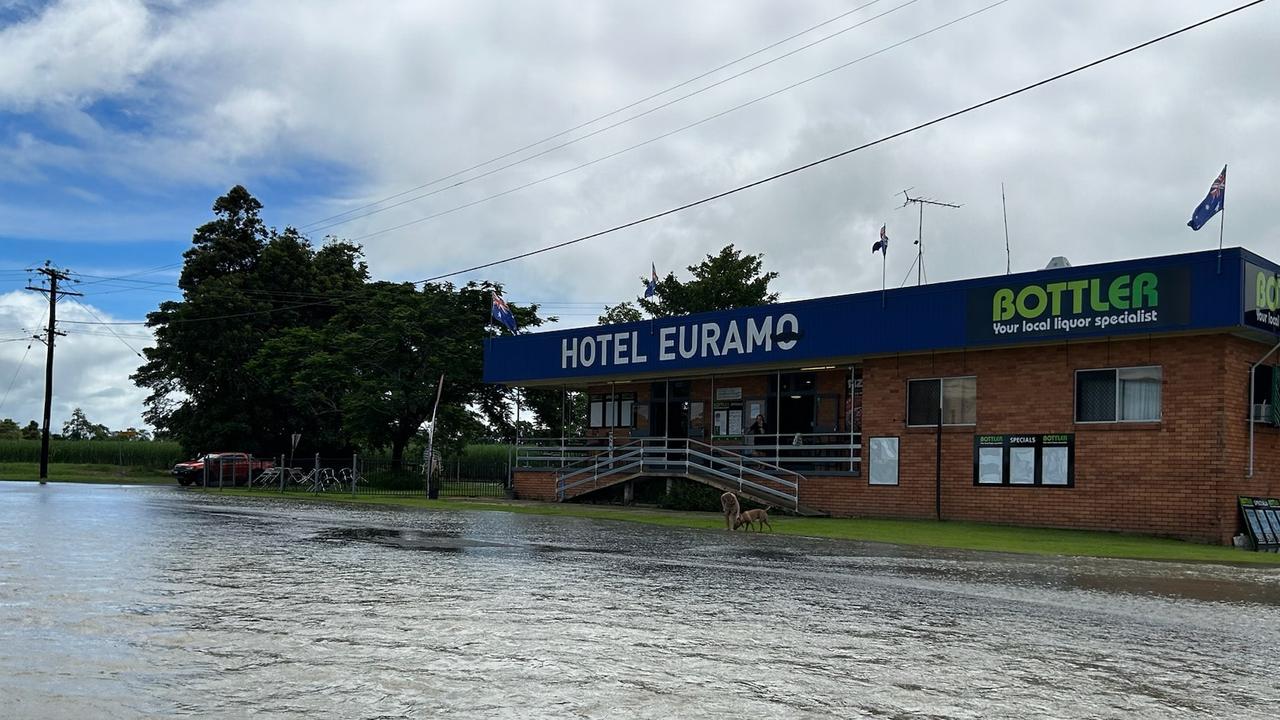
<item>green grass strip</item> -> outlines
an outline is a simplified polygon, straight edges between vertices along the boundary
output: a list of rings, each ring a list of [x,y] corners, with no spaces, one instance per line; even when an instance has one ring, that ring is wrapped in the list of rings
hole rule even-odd
[[[54,482],[98,483],[105,484],[164,484],[176,482],[167,470],[144,467],[86,463],[50,463],[48,467],[49,475],[48,480]],[[38,479],[39,469],[38,463],[12,462],[0,462],[0,481],[34,481]]]
[[[1280,565],[1280,554],[1241,551],[1233,548],[1141,535],[1078,530],[1034,528],[956,521],[937,522],[928,520],[807,518],[778,515],[771,518],[776,534],[945,548],[1043,555],[1240,564]],[[366,495],[320,495],[309,493],[235,489],[211,490],[207,493],[264,498],[284,498],[323,502],[441,510],[493,511],[633,522],[663,526],[725,531],[722,514],[566,503],[538,503],[525,501],[449,499],[431,500],[424,498]]]

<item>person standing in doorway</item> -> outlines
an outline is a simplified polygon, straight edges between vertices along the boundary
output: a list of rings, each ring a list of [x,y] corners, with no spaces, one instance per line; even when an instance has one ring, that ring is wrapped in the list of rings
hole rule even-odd
[[[751,425],[747,429],[744,438],[744,444],[748,446],[754,446],[756,436],[764,435],[766,431],[764,414],[758,414]],[[754,455],[759,453],[753,450],[749,450],[748,454]]]

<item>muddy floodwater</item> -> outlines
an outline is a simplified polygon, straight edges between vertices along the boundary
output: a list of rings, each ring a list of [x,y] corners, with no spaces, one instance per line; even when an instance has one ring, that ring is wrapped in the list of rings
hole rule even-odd
[[[0,483],[0,715],[13,718],[248,717],[367,718],[1276,718],[1280,694],[1280,569],[987,554],[485,512],[430,512],[213,497],[166,487],[109,487]]]

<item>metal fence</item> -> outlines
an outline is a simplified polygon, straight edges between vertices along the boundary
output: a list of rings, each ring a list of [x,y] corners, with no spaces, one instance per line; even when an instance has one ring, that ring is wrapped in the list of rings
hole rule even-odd
[[[290,458],[286,456],[219,459],[206,463],[199,484],[206,488],[244,488],[261,492],[398,496],[407,497],[507,497],[509,485],[507,472],[495,473],[489,468],[471,468],[460,459],[436,458],[429,474],[426,462],[403,462],[398,465],[384,458],[365,459],[357,455],[342,457]]]

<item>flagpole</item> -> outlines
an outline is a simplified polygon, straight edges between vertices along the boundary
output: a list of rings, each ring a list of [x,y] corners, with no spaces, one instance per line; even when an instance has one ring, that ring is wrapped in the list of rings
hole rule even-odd
[[[885,306],[885,281],[887,261],[887,248],[882,248],[882,310]]]
[[[1223,171],[1222,206],[1220,217],[1220,239],[1217,263],[1217,273],[1221,275],[1221,265],[1223,245],[1223,240],[1225,221],[1225,186],[1227,165],[1224,165]]]

